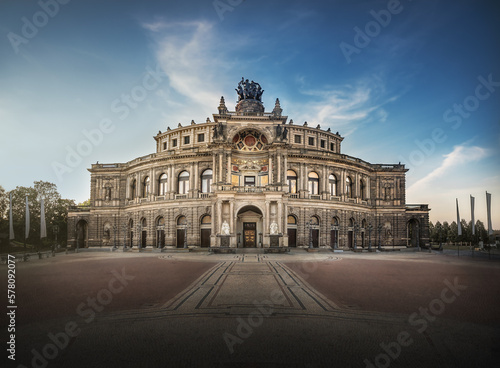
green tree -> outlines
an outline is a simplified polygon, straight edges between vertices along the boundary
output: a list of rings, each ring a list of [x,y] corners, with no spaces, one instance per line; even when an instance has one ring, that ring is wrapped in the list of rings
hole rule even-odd
[[[456,222],[454,221],[449,225],[448,235],[447,235],[450,242],[457,242],[458,240],[458,227]]]
[[[78,203],[78,206],[90,206],[91,202],[90,204],[90,198],[84,201],[85,202]]]
[[[443,225],[438,221],[437,221],[434,227],[434,233],[435,235],[433,241],[440,243],[444,241],[446,237],[444,236],[443,229]]]
[[[17,187],[11,191],[13,200],[13,216],[15,239],[23,243],[25,235],[25,198],[28,197],[28,201],[30,213],[30,228],[27,243],[40,245],[40,229],[41,199],[44,198],[45,215],[47,230],[47,237],[43,241],[44,246],[53,245],[55,237],[54,227],[58,226],[58,242],[61,243],[65,242],[67,238],[67,216],[68,208],[75,205],[74,200],[62,199],[55,184],[42,181],[35,181],[33,187]]]
[[[443,241],[448,242],[450,241],[449,237],[450,231],[450,226],[448,222],[446,221],[444,221],[442,225],[443,227]]]
[[[477,242],[482,241],[484,242],[487,241],[488,237],[487,229],[485,228],[484,223],[483,223],[479,220],[477,220],[475,229]]]
[[[472,234],[471,236],[472,230],[471,223],[469,220],[469,224],[465,219],[462,219],[461,222],[462,231],[462,235],[460,239],[459,237],[459,241],[466,242],[470,242]]]

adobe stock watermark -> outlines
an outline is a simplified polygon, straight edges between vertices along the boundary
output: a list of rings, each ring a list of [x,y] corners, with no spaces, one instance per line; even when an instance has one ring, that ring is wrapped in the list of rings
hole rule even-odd
[[[382,9],[377,12],[373,9],[369,12],[374,20],[368,21],[362,29],[358,26],[354,27],[353,45],[343,41],[339,45],[340,48],[348,64],[352,62],[351,56],[354,54],[360,54],[362,49],[367,47],[375,37],[379,36],[383,29],[389,25],[394,15],[400,14],[404,9],[403,5],[401,4],[399,0],[388,0],[386,7],[386,9]]]
[[[439,298],[434,299],[429,303],[427,307],[420,307],[417,312],[410,315],[408,321],[409,325],[416,328],[416,331],[421,334],[427,330],[430,322],[434,322],[438,316],[444,313],[446,309],[446,305],[453,303],[462,292],[467,289],[466,285],[459,284],[458,277],[455,277],[452,284],[447,278],[444,282],[446,287],[442,289]],[[401,354],[404,347],[408,347],[415,342],[411,335],[409,331],[402,331],[396,336],[395,341],[387,343],[383,342],[379,345],[383,352],[379,354],[374,358],[373,363],[368,358],[363,361],[367,368],[388,368]]]
[[[461,103],[454,103],[452,107],[445,110],[443,114],[443,119],[445,123],[452,123],[451,130],[456,130],[460,128],[464,120],[470,118],[473,112],[479,109],[481,102],[488,100],[500,85],[500,81],[494,81],[491,72],[487,77],[479,76],[477,78],[478,82],[472,94],[465,97]],[[429,138],[421,140],[416,139],[414,142],[417,148],[412,151],[407,158],[401,155],[399,156],[400,162],[407,162],[414,167],[422,165],[425,161],[427,157],[431,156],[435,152],[437,145],[444,143],[448,138],[444,129],[440,128],[434,128],[431,133]]]
[[[95,148],[103,142],[106,135],[112,133],[116,127],[115,123],[110,118],[105,118],[101,120],[96,128],[90,130],[82,129],[83,138],[77,143],[75,147],[65,146],[66,154],[64,162],[53,161],[51,165],[56,175],[58,181],[62,181],[64,175],[71,172],[82,163],[84,157],[90,156]],[[129,116],[131,111],[137,108],[149,95],[152,92],[159,87],[166,75],[161,69],[159,64],[154,70],[148,66],[144,75],[140,83],[131,88],[128,93],[122,93],[120,97],[113,100],[110,105],[111,112],[117,115],[117,117],[121,122]]]
[[[129,282],[135,279],[135,276],[127,275],[124,267],[120,273],[114,270],[111,273],[115,276],[109,280],[107,287],[98,291],[95,297],[88,297],[86,301],[79,304],[76,309],[77,315],[83,318],[85,323],[88,324],[94,321],[96,314],[103,311],[112,301],[114,296],[122,292]],[[54,361],[64,349],[68,347],[70,340],[77,337],[81,333],[81,329],[78,323],[74,320],[66,323],[63,331],[56,333],[49,332],[47,336],[49,341],[40,350],[32,349],[31,368],[43,368],[47,367],[50,361]],[[20,364],[16,368],[28,368],[26,365]]]
[[[265,317],[271,316],[273,312],[273,306],[281,304],[285,298],[280,289],[274,289],[270,295],[270,300],[265,300],[261,302],[255,300],[253,303],[257,310],[250,312],[246,319],[238,316],[236,320],[238,324],[234,335],[226,331],[222,337],[230,353],[232,355],[236,344],[240,345],[253,334],[254,330],[262,325]]]
[[[224,14],[229,11],[229,12],[233,12],[235,8],[244,2],[246,0],[214,0],[212,4],[221,22],[224,20]]]
[[[244,343],[244,341],[251,337],[255,330],[263,324],[265,318],[270,316],[274,313],[273,305],[281,305],[285,300],[285,296],[281,290],[278,288],[272,291],[269,298],[261,302],[257,300],[254,301],[255,310],[250,313],[246,318],[239,317],[235,320],[238,322],[235,333],[225,332],[222,337],[230,353],[233,354],[235,350],[235,345],[240,345]],[[307,280],[311,274],[317,271],[318,265],[318,260],[325,260],[319,256],[316,256],[314,261],[300,263],[300,276],[303,280]]]
[[[24,17],[21,18],[22,26],[21,24],[20,34],[12,32],[8,32],[7,37],[15,53],[18,54],[20,50],[19,48],[21,45],[25,45],[37,35],[40,29],[44,27],[48,24],[50,19],[58,15],[61,9],[60,5],[67,5],[71,0],[39,0],[37,3],[41,10],[36,11],[30,18]]]

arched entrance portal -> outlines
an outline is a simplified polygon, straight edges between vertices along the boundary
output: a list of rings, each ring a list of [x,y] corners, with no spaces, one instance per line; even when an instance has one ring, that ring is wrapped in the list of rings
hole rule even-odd
[[[250,206],[245,206],[238,211],[237,218],[237,233],[241,235],[241,239],[238,239],[238,246],[251,248],[254,247],[262,247],[262,220],[263,216],[261,210],[255,206],[248,205]]]
[[[202,217],[200,227],[200,233],[201,247],[210,247],[211,227],[212,220],[210,215],[206,215]]]
[[[416,247],[419,245],[420,241],[420,230],[419,221],[415,219],[412,219],[408,221],[407,226],[407,246]]]
[[[76,247],[79,248],[87,248],[88,246],[88,225],[87,221],[83,220],[79,220],[76,226]]]

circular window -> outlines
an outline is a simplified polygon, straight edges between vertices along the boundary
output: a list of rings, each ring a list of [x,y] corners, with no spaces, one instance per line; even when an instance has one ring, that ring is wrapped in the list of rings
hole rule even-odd
[[[237,134],[233,137],[233,142],[238,150],[245,151],[258,151],[262,150],[267,142],[268,142],[265,136],[259,132],[255,130],[247,130],[249,131],[244,131]]]

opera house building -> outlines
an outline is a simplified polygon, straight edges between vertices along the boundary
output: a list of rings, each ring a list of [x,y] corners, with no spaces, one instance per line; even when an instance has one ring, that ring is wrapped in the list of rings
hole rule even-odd
[[[429,241],[429,208],[426,204],[406,205],[405,164],[374,164],[342,153],[343,137],[338,133],[305,123],[297,124],[283,115],[278,98],[272,111],[266,113],[261,99],[263,91],[258,83],[242,79],[237,88],[238,101],[233,112],[229,110],[223,97],[213,118],[200,123],[193,122],[160,132],[155,136],[156,152],[124,163],[93,164],[89,170],[91,174],[90,206],[71,208],[68,217],[68,235],[69,247],[90,247],[117,246],[124,249],[223,248],[266,248],[286,251],[290,247],[326,247],[340,250],[397,247],[425,247]]]

